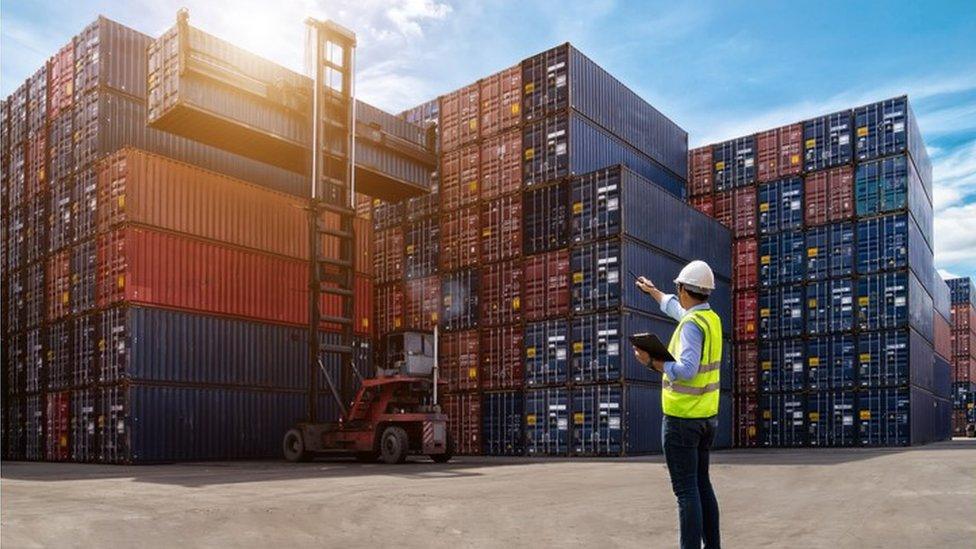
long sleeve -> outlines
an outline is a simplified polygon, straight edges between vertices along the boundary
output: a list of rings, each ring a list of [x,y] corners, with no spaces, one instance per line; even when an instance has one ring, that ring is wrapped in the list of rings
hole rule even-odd
[[[699,371],[704,335],[699,326],[690,321],[683,325],[680,337],[682,351],[675,362],[664,362],[664,371],[671,380],[688,380],[695,376]]]
[[[662,312],[677,321],[681,320],[687,311],[682,307],[676,295],[672,294],[664,294],[664,295],[660,303],[660,308]]]

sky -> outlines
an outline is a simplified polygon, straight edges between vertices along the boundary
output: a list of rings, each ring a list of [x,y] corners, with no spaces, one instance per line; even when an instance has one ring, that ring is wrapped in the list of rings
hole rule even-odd
[[[191,24],[298,71],[304,66],[304,18],[310,16],[333,19],[358,33],[357,94],[365,100],[395,113],[463,85],[568,40],[688,131],[691,146],[711,143],[900,94],[908,94],[934,165],[936,264],[944,276],[976,275],[976,2],[970,0],[930,2],[866,1],[775,2],[771,1],[684,2],[491,0],[476,2],[434,0],[172,0],[82,1],[19,0],[0,3],[0,91],[5,97],[73,35],[100,14],[154,36],[173,25],[177,8],[189,7]]]

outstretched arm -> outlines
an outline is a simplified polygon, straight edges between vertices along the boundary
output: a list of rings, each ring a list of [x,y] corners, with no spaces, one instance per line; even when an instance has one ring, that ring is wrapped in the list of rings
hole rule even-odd
[[[680,304],[678,298],[673,294],[668,294],[661,291],[648,279],[642,276],[637,279],[636,286],[659,303],[662,312],[676,320],[680,320],[684,315],[686,311]]]

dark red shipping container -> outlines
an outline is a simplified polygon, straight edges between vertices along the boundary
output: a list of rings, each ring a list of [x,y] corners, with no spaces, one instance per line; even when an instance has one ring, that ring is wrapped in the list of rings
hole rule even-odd
[[[406,329],[432,331],[439,319],[441,283],[437,275],[405,282],[405,289]]]
[[[404,253],[404,241],[403,230],[401,226],[376,231],[375,250],[373,259],[375,276],[377,284],[383,284],[402,280],[404,273],[403,265]]]
[[[448,390],[455,391],[476,390],[479,385],[479,367],[480,361],[479,346],[480,342],[478,329],[445,333],[441,335],[439,343],[439,367],[444,380],[448,383]]]
[[[453,271],[478,263],[479,251],[481,245],[479,228],[480,224],[480,208],[476,205],[445,213],[441,218],[440,239],[440,268],[445,271]]]
[[[953,330],[976,329],[976,308],[968,303],[957,303],[951,305],[951,317]]]
[[[377,286],[375,290],[375,322],[377,335],[383,335],[387,333],[403,329],[404,321],[404,297],[403,288],[401,282],[385,285]]]
[[[480,320],[483,325],[500,325],[521,322],[521,303],[523,270],[519,262],[513,260],[489,265],[481,269],[481,290],[480,301],[481,313]]]
[[[739,238],[754,236],[756,234],[757,222],[757,200],[756,189],[753,185],[748,187],[742,188],[734,190],[734,208],[733,221],[734,237]]]
[[[522,141],[521,130],[515,129],[491,138],[484,141],[481,147],[481,197],[485,200],[489,200],[518,191],[521,187],[522,181],[521,161]]]
[[[522,233],[521,229],[522,215],[522,197],[516,194],[511,194],[482,204],[481,230],[481,245],[482,263],[492,263],[515,257],[521,254],[522,246]]]
[[[65,461],[69,459],[70,453],[69,435],[70,431],[70,391],[51,392],[46,395],[46,449],[45,456],[48,461]]]
[[[535,321],[547,318],[564,316],[568,314],[570,301],[570,255],[569,250],[563,249],[547,253],[527,257],[523,263],[524,275],[524,310],[527,321]]]
[[[750,290],[736,292],[734,297],[735,309],[734,333],[736,341],[752,341],[756,339],[758,322],[758,291]]]
[[[480,83],[481,118],[481,138],[492,136],[499,132],[517,125],[521,119],[521,65],[517,65],[482,79]]]
[[[456,453],[463,455],[477,455],[482,453],[481,440],[481,396],[477,393],[457,393],[444,395],[443,400],[443,405],[448,418],[448,424],[449,432],[454,442]]]
[[[371,220],[359,217],[353,219],[354,241],[356,257],[354,267],[356,272],[370,278],[375,276],[373,259],[375,254],[375,234]],[[327,257],[335,250],[334,258],[338,256],[338,239],[323,236]]]
[[[738,447],[755,447],[759,445],[759,424],[760,426],[758,396],[755,394],[744,394],[735,396],[735,445]]]
[[[48,260],[47,287],[48,303],[47,320],[54,320],[71,313],[70,293],[72,273],[71,268],[71,257],[70,250],[64,250],[52,255]]]
[[[97,303],[101,308],[122,301],[206,312],[221,315],[252,318],[274,322],[302,325],[308,322],[308,265],[305,261],[222,246],[214,243],[136,227],[127,227],[100,235],[98,241]],[[354,328],[357,333],[369,335],[370,327],[372,284],[368,278],[357,276],[355,284],[355,309]],[[323,294],[321,308],[323,316],[341,316],[341,302],[336,295]]]
[[[842,166],[830,170],[814,172],[807,175],[804,182],[806,210],[805,215],[805,221],[807,225],[817,225],[836,222],[850,219],[854,214],[853,175],[853,169],[849,166]]]
[[[759,269],[758,242],[756,238],[748,238],[746,239],[736,240],[733,244],[733,260],[734,264],[733,285],[733,290],[746,290],[758,287],[759,281]]]
[[[47,191],[48,184],[47,171],[47,135],[42,133],[35,136],[27,141],[26,180],[26,198],[30,199]]]
[[[734,387],[737,393],[754,393],[759,391],[759,365],[758,348],[756,343],[740,343],[735,346],[734,370],[735,372]]]
[[[954,330],[951,334],[950,338],[953,356],[963,358],[976,357],[976,345],[973,344],[976,340],[976,336],[970,330]]]
[[[802,166],[803,155],[802,151],[803,129],[802,124],[794,124],[759,133],[756,138],[758,168],[757,173],[758,182],[768,182],[784,177],[800,173]]]
[[[479,169],[480,163],[480,152],[478,146],[469,146],[457,151],[443,153],[441,164],[440,180],[441,211],[452,212],[462,207],[476,203],[479,197],[480,177]]]
[[[710,217],[714,217],[714,198],[710,195],[703,195],[690,198],[690,204],[699,211]]]
[[[714,218],[725,226],[731,229],[733,228],[734,204],[733,195],[733,191],[723,191],[715,194],[713,206]]]
[[[951,360],[952,354],[952,329],[950,323],[939,314],[937,312],[934,316],[934,352],[947,360]]]
[[[480,87],[477,82],[441,97],[439,113],[440,117],[439,128],[441,143],[441,151],[450,152],[476,140],[479,135],[479,125]]]
[[[524,373],[522,356],[523,340],[523,327],[519,324],[483,329],[481,333],[481,380],[482,388],[491,390],[500,389],[517,389],[522,387],[524,382]]]
[[[957,356],[953,358],[952,383],[961,382],[976,382],[976,358]]]
[[[59,50],[52,58],[49,65],[50,72],[48,78],[48,116],[51,121],[64,110],[70,109],[73,103],[74,96],[75,56],[73,40]]]
[[[711,145],[694,149],[689,151],[689,193],[691,197],[703,196],[711,194],[713,187],[712,149]]]

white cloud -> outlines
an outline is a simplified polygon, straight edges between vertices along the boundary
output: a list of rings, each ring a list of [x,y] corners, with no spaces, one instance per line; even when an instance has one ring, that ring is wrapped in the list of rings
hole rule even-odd
[[[935,259],[937,267],[950,266],[964,266],[971,271],[976,270],[976,203],[969,203],[944,209],[935,216]]]
[[[958,205],[972,195],[976,195],[976,138],[951,150],[933,156],[934,206],[937,213],[951,206]]]
[[[938,269],[938,274],[943,280],[947,280],[961,277],[958,275],[945,269]]]

